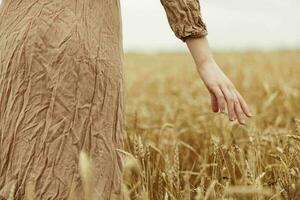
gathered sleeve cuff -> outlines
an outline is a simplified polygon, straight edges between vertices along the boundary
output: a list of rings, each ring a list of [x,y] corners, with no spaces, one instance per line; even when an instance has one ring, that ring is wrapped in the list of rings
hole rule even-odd
[[[179,37],[184,43],[186,39],[191,37],[194,38],[198,38],[206,36],[208,34],[206,25],[203,21],[201,15],[200,5],[199,0],[160,0],[163,6],[166,13],[169,24],[178,39]]]

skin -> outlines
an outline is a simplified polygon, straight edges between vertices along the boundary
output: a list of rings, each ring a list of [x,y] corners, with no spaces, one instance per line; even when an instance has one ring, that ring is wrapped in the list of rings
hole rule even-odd
[[[213,56],[211,51],[206,37],[201,38],[189,38],[185,40],[185,41],[192,56],[196,65],[197,71],[208,90],[210,94],[211,98],[211,105],[213,112],[218,112],[225,113],[226,106],[228,115],[230,121],[238,120],[241,125],[246,125],[246,118],[253,116],[246,102],[242,96],[235,87],[233,83],[229,79],[214,60]]]

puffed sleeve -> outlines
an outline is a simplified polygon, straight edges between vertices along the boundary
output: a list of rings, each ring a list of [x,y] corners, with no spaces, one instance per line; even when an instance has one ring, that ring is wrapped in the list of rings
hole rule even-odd
[[[159,0],[163,6],[166,13],[169,24],[176,36],[184,42],[187,38],[192,37],[203,37],[207,35],[207,29],[206,25],[202,20],[199,0]]]

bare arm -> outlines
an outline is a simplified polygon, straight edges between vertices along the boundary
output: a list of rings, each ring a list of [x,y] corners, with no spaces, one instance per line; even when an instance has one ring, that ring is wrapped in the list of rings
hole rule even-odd
[[[212,110],[215,112],[225,112],[226,104],[227,104],[228,115],[230,120],[237,118],[240,124],[245,124],[246,117],[250,117],[251,113],[245,101],[228,78],[219,67],[215,61],[210,50],[206,37],[208,33],[206,25],[202,19],[199,0],[160,0],[166,12],[168,21],[172,30],[179,39],[186,43],[193,57],[199,73],[203,81],[210,92],[211,98]]]
[[[204,83],[209,91],[211,96],[211,100],[212,110],[215,112],[225,112],[226,103],[227,104],[228,116],[231,121],[237,118],[240,124],[245,124],[245,119],[252,116],[250,110],[245,101],[233,84],[223,72],[217,64],[214,59],[209,47],[206,37],[199,38],[189,38],[185,40],[186,43],[195,62],[198,71]]]

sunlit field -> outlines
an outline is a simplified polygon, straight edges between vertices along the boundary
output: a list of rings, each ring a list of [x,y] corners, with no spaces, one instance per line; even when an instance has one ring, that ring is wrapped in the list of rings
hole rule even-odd
[[[126,54],[125,59],[126,92],[127,127],[126,148],[122,153],[124,157],[124,183],[123,188],[127,199],[152,199],[157,200],[166,199],[300,199],[300,159],[299,155],[300,147],[300,52],[249,52],[245,53],[215,53],[215,57],[218,63],[230,78],[247,101],[255,116],[248,120],[246,126],[241,126],[236,122],[230,122],[226,114],[212,113],[210,105],[210,97],[196,70],[191,57],[187,54],[153,54],[149,55],[135,54]]]
[[[129,54],[125,55],[126,107],[127,133],[125,137],[125,149],[118,149],[119,153],[123,155],[124,181],[122,188],[126,200],[237,200],[260,199],[277,200],[283,199],[294,200],[300,199],[300,86],[300,52],[249,52],[245,53],[216,53],[214,57],[245,98],[255,116],[248,120],[247,126],[242,126],[235,122],[230,122],[226,114],[212,113],[210,106],[210,97],[196,70],[191,57],[187,54],[165,54],[151,55]],[[79,170],[82,181],[83,200],[91,200],[94,193],[93,189],[93,163],[86,152],[80,151]],[[35,200],[35,190],[32,185],[25,185],[25,200]],[[67,200],[78,200],[75,185],[71,184]],[[14,184],[10,191],[8,200],[14,200],[13,194],[16,188]]]

